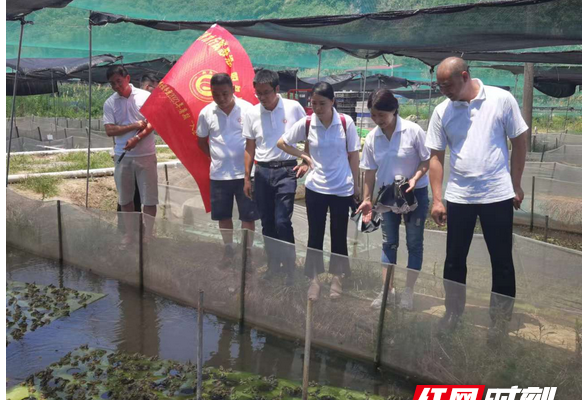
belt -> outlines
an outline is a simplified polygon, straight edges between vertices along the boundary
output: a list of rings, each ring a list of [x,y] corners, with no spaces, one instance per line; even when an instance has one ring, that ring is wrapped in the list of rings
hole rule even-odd
[[[256,162],[256,165],[267,168],[276,168],[296,166],[298,164],[296,160],[287,160],[283,161],[278,161],[260,162]]]

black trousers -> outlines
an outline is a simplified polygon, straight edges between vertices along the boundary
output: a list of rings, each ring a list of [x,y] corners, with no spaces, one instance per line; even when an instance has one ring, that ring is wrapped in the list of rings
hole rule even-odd
[[[488,204],[462,204],[447,202],[447,233],[446,258],[444,266],[444,283],[446,294],[445,304],[447,312],[461,315],[465,309],[467,267],[466,263],[473,235],[477,217],[479,217],[485,241],[490,255],[492,271],[492,294],[490,304],[490,316],[494,322],[498,314],[508,319],[511,317],[516,293],[515,271],[512,255],[512,240],[513,210],[512,199]]]
[[[326,223],[327,210],[330,214],[331,254],[329,266],[329,272],[336,275],[350,276],[351,272],[348,256],[347,241],[347,232],[349,217],[349,212],[352,202],[352,196],[343,197],[339,196],[322,194],[306,189],[306,208],[309,227],[308,246],[305,265],[305,274],[311,278],[318,274],[325,272],[323,253],[322,254]]]

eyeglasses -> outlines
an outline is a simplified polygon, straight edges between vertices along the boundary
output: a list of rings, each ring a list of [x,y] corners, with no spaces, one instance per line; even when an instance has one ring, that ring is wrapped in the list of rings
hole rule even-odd
[[[256,90],[255,93],[258,98],[264,96],[268,96],[277,92],[276,91],[275,89],[271,89],[264,92],[260,92]]]

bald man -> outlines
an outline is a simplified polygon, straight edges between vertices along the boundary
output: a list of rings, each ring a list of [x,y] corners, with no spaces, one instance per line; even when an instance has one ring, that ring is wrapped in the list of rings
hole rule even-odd
[[[511,317],[516,291],[514,264],[512,256],[512,239],[513,209],[519,209],[524,197],[521,180],[525,162],[526,148],[525,133],[528,129],[515,98],[507,91],[483,84],[481,80],[471,78],[466,62],[462,58],[453,57],[445,59],[437,68],[437,82],[441,91],[448,99],[436,107],[431,118],[427,134],[426,145],[431,150],[430,169],[429,173],[433,197],[432,217],[439,226],[447,224],[446,260],[444,266],[446,314],[440,322],[440,328],[445,331],[454,330],[465,308],[466,261],[478,216],[490,256],[492,269],[492,294],[490,304],[491,327],[488,338],[489,343],[498,343],[506,333],[506,328]],[[450,174],[445,193],[447,209],[442,202],[442,188],[444,161],[446,147],[450,153]],[[509,167],[509,154],[507,139],[512,142],[512,154]]]

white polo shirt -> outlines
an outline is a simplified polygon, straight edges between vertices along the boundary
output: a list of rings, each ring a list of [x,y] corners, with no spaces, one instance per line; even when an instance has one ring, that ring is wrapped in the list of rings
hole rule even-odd
[[[450,152],[450,173],[445,194],[446,201],[464,204],[487,204],[506,200],[515,197],[510,172],[507,138],[514,138],[525,132],[528,128],[522,117],[518,104],[509,92],[499,88],[484,85],[480,80],[475,79],[480,86],[478,94],[471,102],[451,101],[447,99],[435,108],[429,125],[426,142],[426,146],[433,150],[444,150],[448,145]]]
[[[295,100],[284,99],[279,95],[279,101],[275,109],[271,111],[265,109],[260,103],[252,107],[245,115],[243,127],[243,136],[247,139],[253,139],[256,143],[255,160],[261,162],[295,160],[295,157],[284,152],[276,146],[278,141],[286,131],[292,127],[299,120],[306,117],[306,113],[303,107]]]
[[[130,84],[132,91],[128,98],[121,96],[116,92],[106,100],[103,107],[103,121],[104,125],[108,124],[123,125],[127,125],[146,119],[139,111],[149,96],[150,92],[137,88]],[[125,157],[138,157],[156,154],[155,141],[155,134],[150,134],[140,140],[134,148],[126,153]],[[124,152],[123,148],[125,147],[127,141],[138,133],[137,129],[122,135],[114,137],[115,145],[114,149],[115,155],[120,155]]]
[[[312,113],[308,137],[310,155],[314,165],[313,169],[308,172],[305,184],[307,189],[323,194],[342,196],[350,196],[354,194],[354,181],[348,158],[348,152],[359,151],[361,144],[355,125],[351,117],[341,113],[347,122],[347,133],[342,126],[340,114],[333,108],[333,118],[329,127],[325,127],[316,115]],[[302,118],[282,136],[286,145],[295,146],[297,142],[306,141],[306,118]]]
[[[197,127],[197,136],[203,138],[209,137],[209,144],[211,160],[210,171],[210,179],[215,180],[231,180],[244,178],[244,161],[245,139],[242,134],[243,116],[247,110],[253,107],[249,102],[235,97],[235,104],[229,115],[222,111],[215,102],[210,103],[202,109],[199,115]]]
[[[414,176],[420,163],[430,158],[430,150],[425,146],[426,134],[418,124],[404,119],[398,116],[394,132],[389,140],[379,126],[368,133],[364,143],[360,167],[366,170],[376,170],[376,189],[393,183],[395,175],[401,175],[409,179]],[[423,188],[428,186],[429,182],[428,172],[416,182],[416,188]]]

